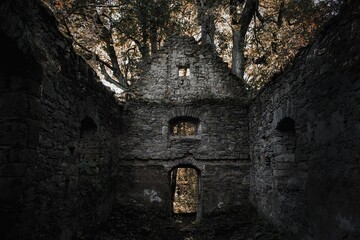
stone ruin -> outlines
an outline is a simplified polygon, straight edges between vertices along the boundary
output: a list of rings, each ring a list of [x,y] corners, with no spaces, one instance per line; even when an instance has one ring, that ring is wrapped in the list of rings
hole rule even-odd
[[[193,169],[196,181],[195,204],[192,209],[198,221],[251,204],[270,222],[283,231],[292,232],[297,239],[358,239],[360,235],[360,118],[360,26],[359,5],[353,1],[353,8],[345,10],[323,30],[312,44],[301,50],[295,61],[282,73],[273,79],[253,98],[247,86],[231,74],[226,64],[207,46],[198,45],[193,38],[175,36],[167,40],[163,47],[145,67],[142,77],[129,90],[130,99],[124,104],[120,104],[109,90],[104,87],[84,60],[75,54],[70,42],[56,29],[56,21],[50,11],[37,0],[6,0],[0,3],[0,33],[2,58],[6,60],[0,66],[0,214],[2,239],[72,239],[76,231],[105,221],[115,204],[143,209],[166,219],[174,214],[174,198],[177,187],[174,175],[178,169]]]
[[[250,166],[248,136],[248,110],[245,105],[248,94],[243,84],[229,72],[227,66],[211,49],[198,45],[194,39],[189,37],[173,37],[166,42],[158,54],[152,58],[143,75],[130,91],[133,99],[127,102],[123,114],[123,127],[127,130],[122,133],[123,141],[119,141],[119,164],[121,169],[129,169],[120,174],[119,189],[128,194],[119,196],[119,200],[128,204],[134,201],[166,216],[171,212],[172,202],[171,184],[169,182],[169,176],[174,169],[180,167],[190,167],[196,169],[199,175],[198,218],[218,212],[230,210],[233,206],[238,205],[247,200],[249,195],[249,170]],[[188,124],[194,128],[191,134],[180,133],[185,129],[175,133],[173,128],[182,124]],[[157,201],[151,201],[156,194]],[[148,195],[146,191],[154,193]],[[182,75],[182,71],[188,74]]]

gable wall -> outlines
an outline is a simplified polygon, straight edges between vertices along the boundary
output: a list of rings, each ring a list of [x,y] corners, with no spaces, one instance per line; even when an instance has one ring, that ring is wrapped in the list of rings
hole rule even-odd
[[[201,216],[208,216],[221,212],[229,211],[232,207],[247,203],[249,189],[248,180],[248,168],[249,164],[248,147],[248,126],[246,102],[248,94],[243,83],[231,74],[226,64],[218,57],[214,51],[206,46],[199,45],[193,38],[184,36],[174,36],[167,40],[164,45],[152,59],[146,67],[142,77],[135,83],[130,92],[134,98],[125,104],[123,139],[119,140],[121,164],[123,169],[120,178],[120,189],[118,199],[121,204],[128,205],[135,201],[138,206],[165,216],[171,214],[171,204],[170,171],[175,167],[181,165],[190,165],[200,170],[201,194]],[[169,122],[176,117],[192,117],[199,120],[199,132],[194,136],[172,136],[169,127]],[[179,76],[180,67],[189,67],[190,76]],[[146,192],[153,192],[159,201],[153,201]]]
[[[150,63],[146,66],[146,70],[140,79],[134,85],[134,91],[137,97],[157,102],[164,102],[187,103],[203,99],[236,99],[239,103],[243,103],[247,97],[247,92],[243,83],[230,72],[228,67],[217,54],[215,51],[208,46],[199,45],[192,37],[182,36],[173,36],[166,41],[161,49],[152,58]],[[179,67],[188,67],[191,75],[187,77],[179,77]]]

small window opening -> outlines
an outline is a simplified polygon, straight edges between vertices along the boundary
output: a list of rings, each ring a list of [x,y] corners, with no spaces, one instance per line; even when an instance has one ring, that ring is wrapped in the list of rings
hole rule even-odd
[[[295,133],[295,124],[294,120],[288,117],[283,118],[278,124],[276,128],[277,130],[284,133],[286,132],[290,134],[293,133]]]
[[[89,137],[94,135],[95,134],[97,130],[97,126],[95,122],[91,118],[87,117],[81,121],[81,132],[80,134],[81,138]]]
[[[174,214],[179,214],[196,215],[198,211],[198,202],[199,184],[198,173],[195,168],[187,167],[180,167],[174,169],[171,173],[172,198],[172,210]]]
[[[176,118],[170,121],[170,130],[172,135],[177,136],[188,136],[195,135],[197,132],[198,124],[199,120],[194,118],[186,117],[182,117],[180,118]]]
[[[75,151],[75,147],[73,146],[68,146],[69,152],[70,150],[71,155],[73,155]]]
[[[281,153],[282,154],[294,154],[295,152],[296,143],[295,130],[295,121],[289,117],[285,117],[278,123],[276,128],[278,132],[277,131],[277,135],[279,138],[279,144],[285,147]]]
[[[175,124],[172,129],[172,134],[175,135],[186,136],[195,135],[196,131],[196,126],[194,123],[190,122],[180,122],[176,124]]]
[[[190,69],[187,67],[179,67],[179,69],[178,73],[179,77],[186,77],[190,76]]]

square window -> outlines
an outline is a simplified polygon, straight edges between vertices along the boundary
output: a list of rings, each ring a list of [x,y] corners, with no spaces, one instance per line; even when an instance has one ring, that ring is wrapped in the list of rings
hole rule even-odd
[[[179,67],[179,69],[178,73],[179,77],[186,77],[190,76],[190,69],[187,67]]]

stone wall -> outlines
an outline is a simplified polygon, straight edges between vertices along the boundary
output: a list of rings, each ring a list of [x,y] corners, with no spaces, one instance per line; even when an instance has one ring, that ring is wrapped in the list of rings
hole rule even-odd
[[[183,102],[187,103],[196,101],[200,99],[236,99],[237,102],[242,103],[247,99],[248,95],[245,84],[232,74],[227,65],[210,46],[199,45],[194,38],[185,36],[174,36],[166,40],[163,46],[151,59],[140,79],[136,83],[133,91],[138,97],[158,102],[174,102],[178,103]],[[182,71],[184,76],[180,75]]]
[[[122,138],[120,144],[121,172],[119,183],[119,187],[124,194],[120,194],[118,198],[121,204],[130,204],[134,202],[140,207],[153,210],[164,217],[170,214],[171,206],[170,175],[171,170],[178,166],[193,166],[200,172],[200,179],[201,215],[206,216],[226,211],[247,201],[249,189],[249,179],[248,132],[247,109],[229,102],[195,103],[179,106],[172,104],[165,104],[150,102],[137,102],[133,101],[127,103],[124,115]],[[197,134],[190,136],[173,136],[170,132],[170,120],[182,116],[186,116],[200,119]],[[153,195],[145,194],[152,191]]]
[[[94,73],[82,59],[76,55],[69,41],[56,29],[56,22],[49,10],[36,0],[22,1],[8,1],[0,3],[1,51],[6,64],[0,66],[0,130],[0,187],[1,223],[2,239],[71,239],[76,231],[84,230],[105,219],[111,210],[115,186],[115,161],[117,149],[114,140],[118,135],[121,122],[122,107],[117,104],[113,95],[94,77]]]
[[[132,87],[128,94],[133,98],[125,104],[122,138],[119,142],[120,149],[121,171],[119,182],[119,189],[126,194],[118,195],[118,199],[121,204],[131,204],[135,202],[137,206],[164,216],[171,214],[171,198],[170,171],[179,166],[193,167],[198,171],[200,185],[198,218],[228,211],[234,207],[246,203],[248,198],[249,188],[248,112],[246,105],[249,94],[244,83],[232,75],[228,67],[209,46],[199,45],[193,38],[184,36],[174,36],[167,40],[162,48],[153,56],[143,72],[142,76]],[[171,132],[171,124],[179,118],[188,118],[193,119],[198,123],[196,134],[189,136],[174,136]]]
[[[40,124],[39,100],[40,96],[40,69],[31,56],[27,56],[19,50],[14,42],[1,31],[0,33],[2,58],[7,61],[0,65],[0,207],[0,232],[2,233],[16,226],[14,231],[19,230],[18,222],[23,220],[19,217],[23,214],[23,207],[28,205],[31,197],[23,195],[27,190],[32,188],[33,184],[31,177],[30,167],[37,159],[37,149]],[[25,220],[29,221],[28,216]],[[18,66],[22,66],[20,70]]]
[[[358,13],[353,13],[348,9],[330,23],[312,45],[302,50],[293,65],[267,85],[252,104],[249,112],[251,172],[251,200],[263,214],[280,228],[292,231],[299,239],[306,235],[309,239],[357,239],[360,235],[360,209],[357,205],[360,200],[360,176],[359,172],[360,162],[360,127],[360,77],[360,44],[360,18]]]

